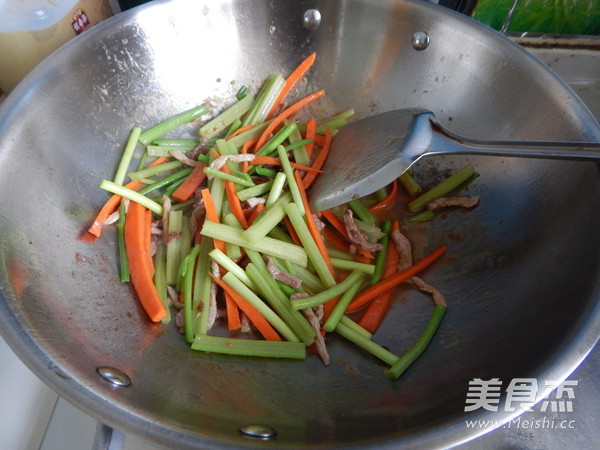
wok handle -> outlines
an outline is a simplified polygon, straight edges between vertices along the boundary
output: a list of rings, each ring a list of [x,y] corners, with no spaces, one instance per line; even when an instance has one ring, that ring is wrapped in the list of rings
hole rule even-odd
[[[121,432],[104,424],[99,422],[96,429],[93,446],[93,450],[120,450],[124,448],[125,435]]]

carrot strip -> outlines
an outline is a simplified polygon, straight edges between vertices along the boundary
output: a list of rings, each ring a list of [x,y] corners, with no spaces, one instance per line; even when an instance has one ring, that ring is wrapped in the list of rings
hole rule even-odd
[[[104,223],[110,214],[114,212],[118,206],[122,198],[123,197],[114,193],[107,201],[94,220],[92,224],[88,229],[88,232],[97,237],[100,237]],[[133,180],[124,186],[135,191],[140,188],[143,183],[138,180]],[[169,159],[166,157],[159,157],[149,166],[153,167],[165,163]]]
[[[323,239],[314,218],[308,201],[306,192],[303,187],[298,171],[294,171],[294,178],[298,186],[304,209],[305,209],[305,218],[308,229],[316,244],[319,251],[332,275],[335,277],[335,270],[333,267]]]
[[[240,154],[246,154],[249,152],[250,148],[254,146],[258,141],[258,139],[259,138],[247,141],[243,144]],[[242,172],[246,173],[248,172],[249,162],[247,161],[243,161],[241,167]]]
[[[255,148],[260,149],[267,141],[270,135],[277,127],[283,123],[283,121],[295,113],[300,109],[323,96],[325,92],[324,90],[319,90],[307,96],[295,103],[273,118],[273,119],[260,136]]]
[[[242,209],[241,203],[237,195],[237,192],[234,183],[228,180],[224,180],[224,184],[227,197],[231,211],[241,225],[244,229],[248,228],[248,225]],[[223,165],[220,170],[227,174],[231,174],[229,168],[225,165]]]
[[[126,252],[130,269],[131,280],[140,302],[142,306],[152,321],[157,322],[166,317],[167,312],[153,281],[154,270],[150,248],[150,233],[152,216],[150,211],[136,202],[130,202],[126,216],[125,229]]]
[[[184,202],[188,200],[206,179],[206,175],[203,169],[208,166],[205,164],[198,164],[179,187],[172,193],[172,198],[179,202]]]
[[[213,280],[236,302],[238,307],[242,310],[257,329],[266,340],[280,341],[282,339],[277,332],[254,306],[232,288],[224,281],[213,276]]]
[[[241,321],[239,309],[239,306],[236,301],[232,298],[230,293],[228,291],[224,291],[225,300],[226,304],[226,311],[228,327],[228,330],[232,331],[237,330],[241,328]]]
[[[351,312],[355,311],[382,293],[409,279],[430,265],[443,255],[447,249],[446,245],[442,245],[409,267],[389,277],[383,279],[379,282],[371,286],[358,294],[349,306],[346,311]]]
[[[314,141],[304,146],[308,154],[309,158],[312,157],[313,149],[314,151],[315,142],[314,142],[316,134],[316,121],[313,117],[307,121],[306,126],[305,139],[311,139]]]
[[[301,246],[302,246],[302,244],[299,238],[288,217],[284,217],[283,222],[292,240],[296,245]]]
[[[392,183],[392,187],[390,193],[382,200],[370,208],[368,210],[372,213],[386,209],[393,205],[398,195],[398,181],[394,180]]]
[[[372,262],[372,258],[368,258],[358,254],[352,254],[350,248],[350,243],[341,236],[340,234],[326,226],[321,232],[326,241],[330,243],[337,248],[352,256],[356,261],[366,263],[368,264]]]
[[[250,210],[251,212],[248,217],[247,220],[248,225],[251,225],[258,216],[266,210],[265,205],[258,203],[253,210]]]
[[[315,159],[312,166],[316,170],[320,170],[324,163],[327,157],[331,144],[332,137],[331,136],[331,130],[327,128],[325,142],[322,147],[319,153]],[[317,173],[313,171],[307,173],[303,178],[302,182],[304,189],[308,189],[313,182],[316,178]]]
[[[252,165],[275,165],[279,166],[282,165],[281,161],[279,158],[267,156],[256,156],[252,161]],[[297,169],[302,171],[311,172],[323,173],[323,171],[312,167],[298,164],[294,162],[290,161],[291,168]]]
[[[377,330],[388,310],[394,290],[393,287],[378,296],[370,303],[358,322],[362,327],[373,333]],[[400,255],[396,246],[393,242],[389,242],[383,277],[386,278],[396,274]],[[399,221],[394,220],[392,226],[392,230],[400,230]]]
[[[240,134],[253,128],[253,125],[249,124],[239,128],[234,132],[230,135],[225,138],[227,140],[229,140],[234,137]]]
[[[297,67],[286,79],[284,87],[277,98],[267,116],[267,118],[271,117],[276,109],[281,103],[285,97],[294,86],[302,77],[308,70],[313,64],[316,58],[316,53],[312,53],[303,61]]]
[[[326,138],[324,135],[319,134],[315,134],[315,135],[313,138],[314,141],[314,145],[321,147],[325,144]]]
[[[204,201],[204,205],[206,210],[206,218],[211,221],[216,223],[220,223],[216,207],[213,201],[212,197],[208,188],[201,189],[201,194]],[[224,253],[226,253],[226,246],[224,241],[217,239],[213,239],[214,247],[220,250]]]

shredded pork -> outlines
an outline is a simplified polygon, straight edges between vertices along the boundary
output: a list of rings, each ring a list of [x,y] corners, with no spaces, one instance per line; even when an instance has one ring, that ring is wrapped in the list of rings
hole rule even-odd
[[[315,346],[318,354],[322,360],[325,365],[329,365],[330,361],[330,358],[323,335],[321,333],[321,322],[323,315],[323,306],[319,305],[316,309],[310,308],[306,308],[302,310],[302,312],[308,320],[311,325],[316,331]]]
[[[295,277],[284,271],[279,268],[269,256],[267,259],[267,269],[274,279],[279,281],[291,287],[298,289],[302,287],[302,282],[299,278]]]
[[[351,242],[362,247],[365,250],[369,252],[376,252],[382,249],[381,244],[377,243],[370,243],[367,239],[365,235],[358,227],[354,221],[352,209],[347,209],[344,213],[343,217],[343,221],[347,232]]]
[[[243,154],[231,155],[224,155],[220,156],[213,161],[210,165],[210,167],[217,170],[221,168],[227,161],[231,161],[239,163],[244,162],[251,162],[255,157],[255,155],[251,153],[247,154]]]
[[[202,162],[192,159],[185,154],[185,153],[180,150],[174,150],[170,152],[173,157],[184,164],[185,165],[193,167],[196,167],[203,164]]]
[[[439,198],[427,203],[426,208],[431,211],[441,208],[446,207],[456,206],[466,208],[471,208],[477,205],[479,202],[480,196],[471,196],[469,197],[443,197]]]

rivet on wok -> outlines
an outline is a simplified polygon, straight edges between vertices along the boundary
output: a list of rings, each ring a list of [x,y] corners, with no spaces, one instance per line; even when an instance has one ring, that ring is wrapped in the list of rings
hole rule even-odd
[[[117,369],[110,367],[105,366],[97,367],[97,373],[103,378],[108,381],[112,384],[116,386],[121,386],[126,387],[132,384],[131,378],[123,372]]]
[[[321,21],[321,14],[319,10],[315,9],[308,9],[304,14],[303,22],[305,27],[309,29],[315,29],[320,25]]]
[[[423,31],[418,32],[414,33],[411,39],[411,43],[414,49],[421,51],[426,49],[430,43],[430,39],[429,34]]]
[[[261,439],[271,439],[275,437],[277,433],[274,429],[269,426],[261,424],[250,424],[242,427],[239,430],[242,434],[251,437]]]

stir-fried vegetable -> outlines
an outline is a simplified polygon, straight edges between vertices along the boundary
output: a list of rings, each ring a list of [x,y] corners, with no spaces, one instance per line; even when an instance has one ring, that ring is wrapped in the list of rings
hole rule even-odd
[[[152,321],[170,322],[173,311],[176,324],[194,350],[240,355],[288,358],[306,358],[306,348],[314,345],[325,363],[329,362],[324,334],[337,333],[389,365],[388,375],[395,379],[423,353],[439,326],[447,306],[440,292],[416,276],[443,255],[447,247],[441,246],[413,264],[412,252],[391,209],[401,201],[407,201],[408,210],[422,215],[429,202],[453,191],[475,173],[470,164],[424,194],[414,178],[408,173],[368,198],[353,200],[346,205],[314,215],[305,193],[322,171],[334,135],[355,113],[351,110],[328,119],[311,118],[303,122],[296,121],[297,113],[326,94],[321,89],[285,107],[288,95],[315,62],[313,53],[287,77],[271,75],[256,96],[245,86],[237,92],[234,103],[207,121],[199,118],[211,113],[205,105],[196,106],[145,130],[134,126],[113,180],[102,180],[99,187],[113,194],[88,229],[91,238],[98,238],[111,217],[118,213],[121,281],[131,280],[141,304]],[[395,286],[407,282],[432,295],[436,306],[422,336],[406,355],[400,356],[374,342],[373,335],[389,310]],[[190,121],[198,124],[198,137],[164,137]],[[221,320],[233,334],[224,338],[211,334],[212,327]],[[137,146],[145,148],[135,171],[129,170]],[[427,220],[436,215],[428,209]],[[356,323],[351,314],[361,314]],[[147,164],[147,158],[158,158]]]

